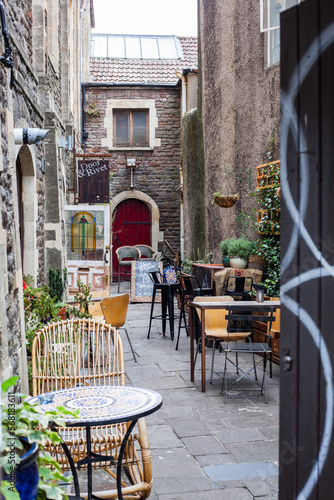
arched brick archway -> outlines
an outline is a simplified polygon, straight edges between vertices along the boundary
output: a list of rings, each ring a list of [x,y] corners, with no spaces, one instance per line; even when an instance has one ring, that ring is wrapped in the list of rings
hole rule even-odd
[[[151,245],[157,253],[158,247],[158,242],[163,240],[163,233],[159,229],[159,223],[160,215],[158,207],[155,201],[146,194],[140,191],[134,190],[129,191],[125,191],[117,195],[111,200],[112,214],[113,221],[116,221],[118,227],[122,222],[121,218],[125,216],[129,219],[125,221],[129,229],[136,230],[134,234],[128,239],[123,231],[122,238],[118,238],[116,234],[112,236],[113,252],[112,250],[113,260],[113,275],[118,269],[116,262],[115,251],[119,246],[128,244],[132,245],[141,243]],[[145,241],[135,241],[136,237],[145,239]],[[117,210],[118,206],[120,210],[119,217],[117,215]],[[129,217],[133,217],[132,221]],[[116,240],[113,239],[116,235]],[[134,216],[130,214],[135,214]]]

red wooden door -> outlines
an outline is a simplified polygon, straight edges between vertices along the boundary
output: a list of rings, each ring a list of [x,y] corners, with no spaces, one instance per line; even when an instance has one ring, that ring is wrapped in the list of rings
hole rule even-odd
[[[113,231],[112,235],[113,241],[113,279],[117,281],[118,275],[118,262],[116,254],[116,249],[122,246],[128,245],[133,246],[137,244],[142,244],[151,245],[151,215],[149,210],[145,203],[137,199],[129,199],[120,203],[116,209],[116,214],[113,223]],[[121,270],[123,281],[126,276],[130,277],[129,269],[122,265]]]

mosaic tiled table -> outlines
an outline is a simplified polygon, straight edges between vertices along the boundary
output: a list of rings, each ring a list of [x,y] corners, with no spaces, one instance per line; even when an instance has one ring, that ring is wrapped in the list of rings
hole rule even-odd
[[[93,455],[91,450],[90,427],[98,425],[106,425],[127,422],[131,422],[125,436],[121,447],[117,464],[117,482],[118,498],[122,500],[121,470],[123,454],[128,438],[139,419],[157,411],[162,406],[162,399],[160,394],[151,390],[128,386],[98,386],[94,387],[80,387],[55,391],[43,394],[46,400],[51,395],[52,401],[40,404],[40,411],[51,411],[60,406],[73,410],[79,409],[80,413],[78,419],[70,416],[66,419],[66,426],[86,427],[87,451],[87,456],[84,460],[88,467],[88,499],[99,498],[92,494],[92,469]],[[70,463],[74,481],[75,491],[75,499],[81,499],[80,494],[76,468],[65,443],[61,443]],[[29,399],[29,403],[41,403],[38,397]],[[113,460],[113,457],[103,457],[104,461]]]

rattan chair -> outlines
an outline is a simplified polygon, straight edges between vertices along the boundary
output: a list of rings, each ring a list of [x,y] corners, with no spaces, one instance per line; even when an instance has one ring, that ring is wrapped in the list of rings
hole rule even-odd
[[[210,383],[212,384],[213,379],[214,359],[216,347],[220,342],[244,340],[251,335],[251,331],[243,332],[228,332],[227,326],[228,326],[226,317],[227,309],[205,309],[205,337],[212,342],[212,358],[210,376]],[[233,297],[228,295],[224,296],[198,296],[194,298],[194,302],[203,302],[207,301],[211,302],[218,301],[234,301]],[[195,364],[199,348],[200,341],[198,341],[195,359]],[[236,365],[238,368],[238,358],[236,352]],[[200,320],[200,312],[197,308],[196,310]]]
[[[115,328],[102,321],[83,319],[76,319],[49,324],[37,332],[34,338],[32,350],[32,375],[34,396],[50,391],[78,386],[115,385],[124,385],[125,379],[123,349],[121,338]],[[138,434],[131,434],[123,458],[123,465],[127,471],[128,481],[122,480],[124,498],[149,498],[152,484],[151,457],[145,419],[138,419]],[[128,427],[129,423],[91,427],[92,451],[98,454],[111,455],[117,460],[122,442]],[[59,431],[69,450],[75,463],[87,456],[86,435],[84,427],[68,427]],[[47,449],[59,463],[63,471],[71,469],[61,446],[49,443]],[[116,475],[116,467],[109,463],[95,462],[91,467],[104,469],[115,479]],[[101,497],[118,498],[115,481],[111,479],[111,490],[97,493]],[[82,468],[88,467],[82,464]]]

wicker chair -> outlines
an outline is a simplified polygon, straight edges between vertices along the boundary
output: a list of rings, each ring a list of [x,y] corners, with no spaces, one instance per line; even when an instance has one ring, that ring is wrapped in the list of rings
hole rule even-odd
[[[85,385],[124,385],[125,379],[123,351],[122,341],[116,329],[105,322],[88,319],[73,319],[49,324],[37,332],[34,338],[32,350],[32,364],[33,396],[55,390]],[[124,498],[149,498],[152,484],[151,457],[145,419],[138,419],[138,434],[130,436],[123,458],[123,466],[127,472],[128,484],[122,479],[122,490]],[[129,423],[91,427],[92,451],[99,454],[112,455],[116,460]],[[68,427],[59,431],[66,444],[75,463],[86,456],[86,435],[84,427]],[[60,444],[56,446],[50,443],[47,449],[57,460],[63,471],[69,470],[70,466]],[[116,476],[116,466],[109,464],[98,462],[91,465],[95,468],[105,469],[115,480]],[[112,484],[110,490],[98,493],[99,497],[118,498],[115,481],[111,480]]]

